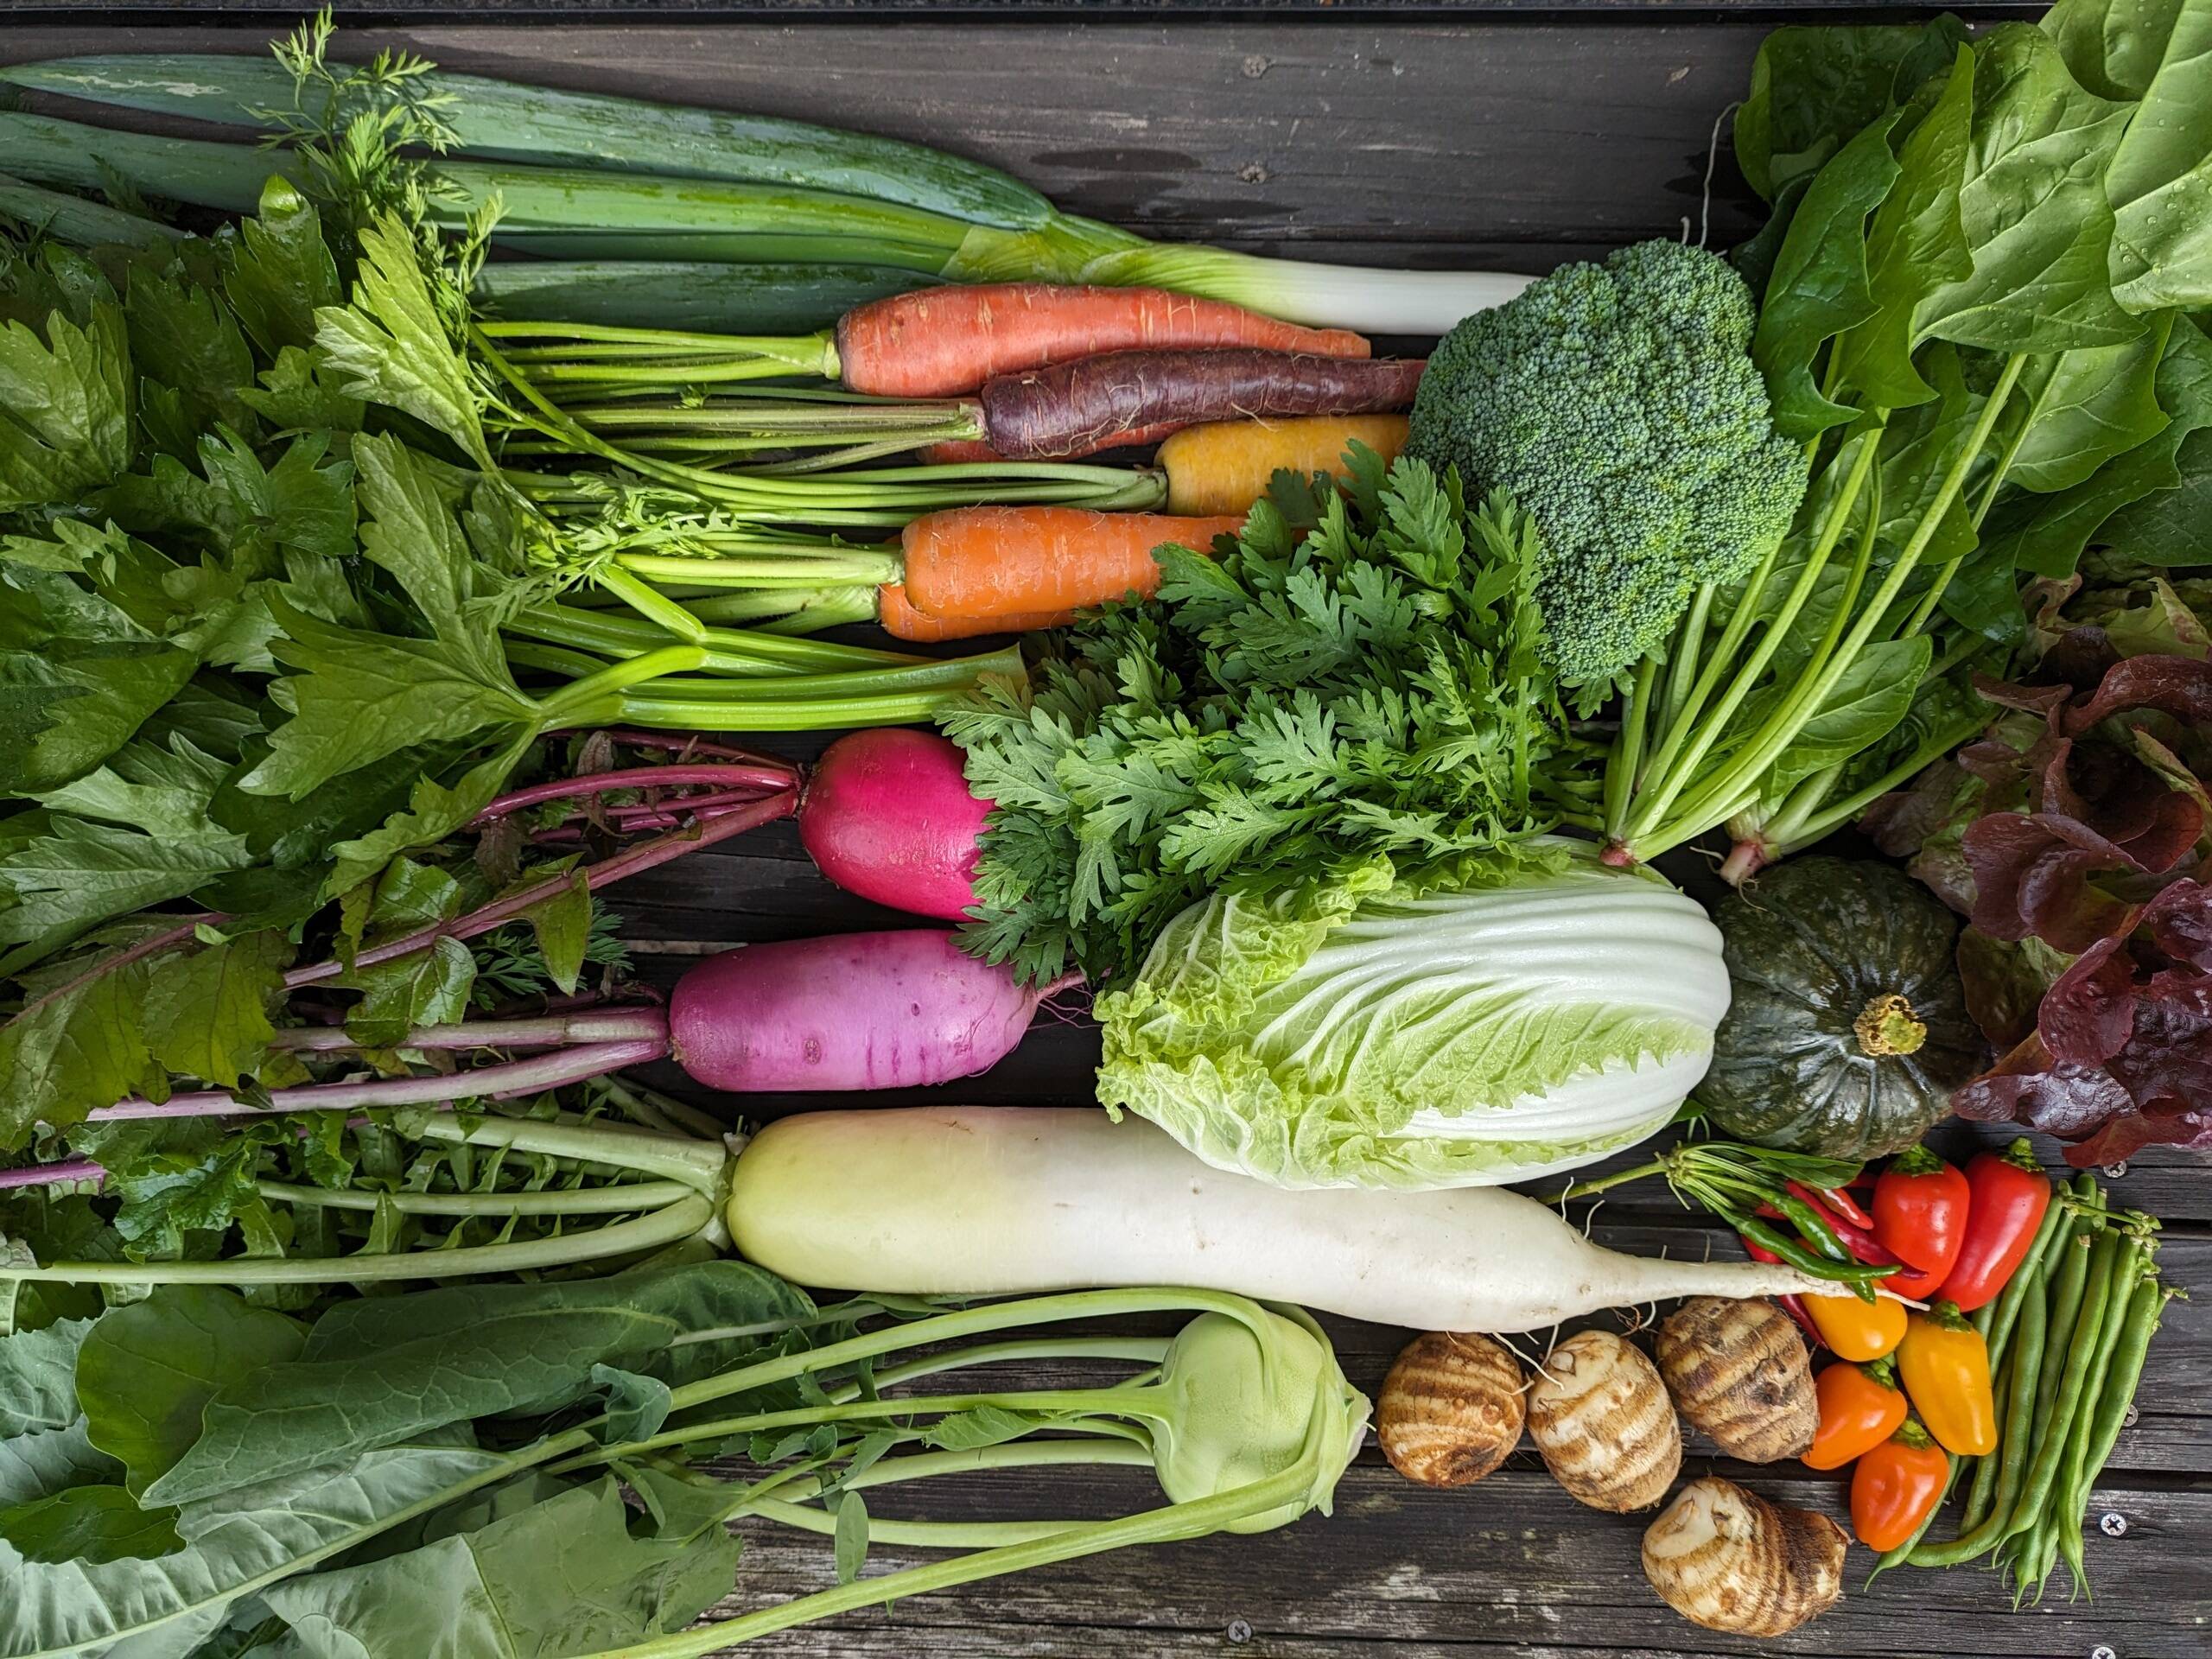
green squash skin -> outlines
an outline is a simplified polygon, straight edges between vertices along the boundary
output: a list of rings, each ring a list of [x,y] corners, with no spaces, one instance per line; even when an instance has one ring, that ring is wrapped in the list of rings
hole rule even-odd
[[[1721,902],[1714,912],[1733,989],[1732,1006],[1717,1030],[1712,1067],[1696,1093],[1717,1129],[1755,1144],[1859,1161],[1903,1150],[1950,1112],[1951,1093],[1982,1068],[1987,1051],[1967,1011],[1954,959],[1958,923],[1948,909],[1904,874],[1886,865],[1818,856],[1789,860]],[[1890,994],[1903,995],[1928,1029],[1924,1043],[1911,1054],[1869,1055],[1854,1027],[1870,1001]]]

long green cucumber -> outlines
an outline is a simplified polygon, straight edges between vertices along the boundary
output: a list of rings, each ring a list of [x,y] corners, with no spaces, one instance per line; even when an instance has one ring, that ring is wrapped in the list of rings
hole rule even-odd
[[[460,141],[452,153],[477,157],[702,180],[807,186],[1007,228],[1033,227],[1050,221],[1055,210],[1039,192],[995,168],[918,145],[786,119],[656,103],[623,97],[527,86],[495,79],[434,70],[411,83],[416,95],[443,99],[435,111]],[[0,80],[118,107],[270,130],[274,124],[264,112],[296,107],[291,73],[269,55],[174,54],[88,56],[0,67]],[[313,114],[321,94],[311,87],[304,102]]]

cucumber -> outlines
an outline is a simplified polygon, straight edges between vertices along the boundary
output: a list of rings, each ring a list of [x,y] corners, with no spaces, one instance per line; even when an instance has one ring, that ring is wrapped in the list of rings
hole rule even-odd
[[[76,196],[57,193],[0,173],[0,217],[77,247],[126,246],[156,248],[182,238],[183,232],[140,216]]]
[[[446,99],[435,111],[459,138],[454,155],[700,180],[803,185],[1006,228],[1035,228],[1055,216],[1044,195],[996,169],[914,144],[790,120],[529,86],[435,70],[410,82],[418,97]],[[297,95],[292,73],[267,55],[95,55],[0,67],[0,79],[23,87],[127,109],[270,130],[275,125],[260,111],[294,109]],[[322,94],[311,89],[305,104],[312,112]]]
[[[0,154],[10,175],[33,183],[97,191],[106,188],[109,172],[146,194],[222,211],[242,213],[255,211],[265,180],[283,169],[279,159],[252,147],[120,131],[17,111],[0,111]]]

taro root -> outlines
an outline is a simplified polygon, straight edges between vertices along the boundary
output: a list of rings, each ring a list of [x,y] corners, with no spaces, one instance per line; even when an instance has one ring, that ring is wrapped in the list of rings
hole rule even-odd
[[[1648,1357],[1618,1335],[1596,1329],[1580,1333],[1554,1348],[1529,1392],[1529,1430],[1553,1476],[1573,1497],[1592,1507],[1620,1513],[1649,1508],[1662,1502],[1681,1467],[1681,1443],[1678,1419],[1659,1374]]]
[[[1486,1335],[1433,1332],[1419,1336],[1399,1354],[1382,1388],[1377,1402],[1377,1436],[1387,1459],[1400,1474],[1426,1485],[1452,1488],[1478,1480],[1496,1470],[1520,1440],[1525,1418],[1524,1380],[1519,1365],[1507,1349]]]
[[[1816,1513],[1777,1506],[1729,1481],[1710,1477],[1694,1482],[1648,1527],[1641,1554],[1646,1577],[1662,1599],[1688,1619],[1707,1629],[1770,1638],[1790,1631],[1837,1604],[1842,1593],[1842,1573],[1848,1540],[1838,1523]]]
[[[1801,1456],[1809,1449],[1818,1425],[1818,1408],[1807,1346],[1790,1319],[1770,1300],[1695,1297],[1685,1302],[1658,1328],[1656,1344],[1660,1371],[1682,1417],[1702,1432],[1726,1454],[1751,1462],[1769,1463]]]

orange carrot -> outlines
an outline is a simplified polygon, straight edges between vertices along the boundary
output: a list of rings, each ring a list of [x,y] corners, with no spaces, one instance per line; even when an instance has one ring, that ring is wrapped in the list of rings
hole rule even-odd
[[[1152,549],[1172,542],[1209,551],[1217,535],[1236,533],[1243,514],[1198,517],[1102,512],[1066,507],[975,506],[929,513],[911,522],[901,534],[906,597],[915,607],[939,620],[989,619],[1064,611],[1156,591],[1160,576]]]
[[[879,621],[886,632],[904,641],[927,643],[973,638],[985,634],[1021,632],[1065,626],[1075,620],[1076,610],[1006,613],[986,619],[945,619],[927,614],[913,607],[902,584],[892,583],[879,587]]]
[[[1275,471],[1343,473],[1344,448],[1354,441],[1376,452],[1387,466],[1402,452],[1407,438],[1408,420],[1401,415],[1312,416],[1281,420],[1211,423],[1182,429],[1161,442],[1156,461],[1168,476],[1168,511],[1177,514],[1209,514],[1243,510],[1261,497]]]
[[[1369,357],[1369,341],[1351,331],[1313,328],[1287,323],[1228,303],[1154,289],[1011,283],[930,288],[870,302],[847,313],[837,324],[836,342],[842,380],[849,389],[873,395],[938,398],[975,392],[989,378],[1104,353],[1150,348],[1255,347],[1330,357]]]

